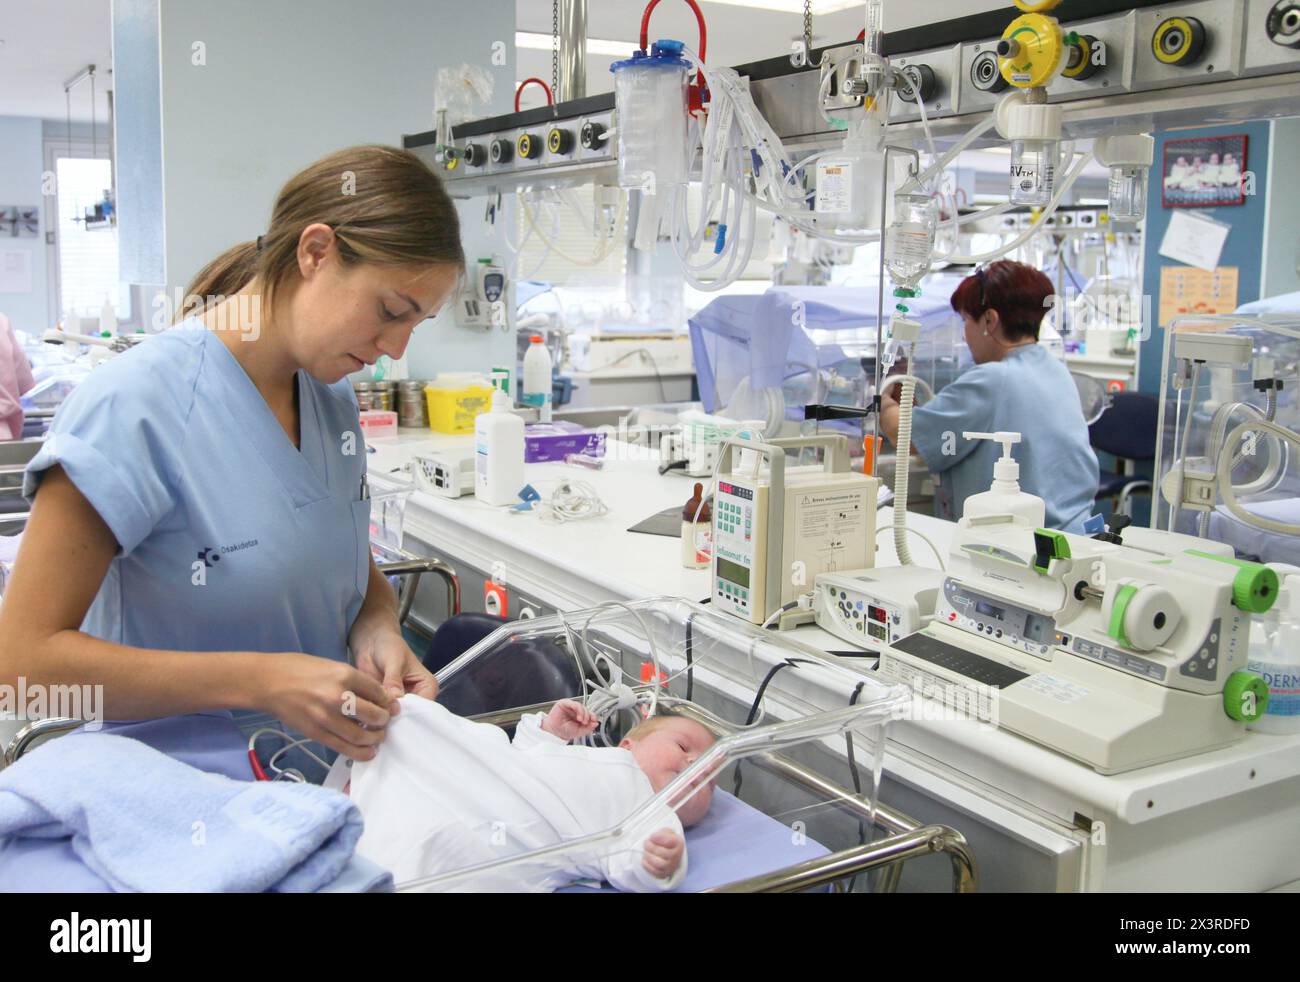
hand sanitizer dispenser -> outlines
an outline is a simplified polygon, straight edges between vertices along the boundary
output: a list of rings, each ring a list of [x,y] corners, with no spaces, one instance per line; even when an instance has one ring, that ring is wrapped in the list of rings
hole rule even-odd
[[[994,464],[994,477],[989,491],[973,495],[966,500],[960,525],[967,528],[977,520],[1002,519],[1015,525],[1039,529],[1045,525],[1045,503],[1041,498],[1022,492],[1018,480],[1020,467],[1012,455],[1012,447],[1022,441],[1021,433],[1000,431],[995,433],[963,432],[965,439],[987,439],[1002,443],[1004,455]]]

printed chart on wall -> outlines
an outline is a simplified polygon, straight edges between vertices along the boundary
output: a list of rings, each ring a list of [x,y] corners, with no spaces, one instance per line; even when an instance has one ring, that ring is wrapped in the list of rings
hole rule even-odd
[[[1165,327],[1176,317],[1191,314],[1230,314],[1238,308],[1239,269],[1235,267],[1220,267],[1212,271],[1187,266],[1166,266],[1161,269],[1160,300],[1158,320],[1161,327]]]

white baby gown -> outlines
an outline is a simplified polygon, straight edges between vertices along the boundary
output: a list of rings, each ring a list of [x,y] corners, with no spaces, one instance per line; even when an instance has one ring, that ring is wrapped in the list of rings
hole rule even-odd
[[[624,821],[654,794],[648,779],[626,749],[573,746],[541,729],[542,713],[525,716],[518,725],[513,743],[499,726],[469,721],[426,699],[407,694],[374,761],[352,764],[350,793],[366,823],[356,852],[391,871],[398,886],[411,880],[513,856],[610,829]],[[654,878],[642,865],[644,841],[660,828],[684,835],[677,815],[665,808],[611,845],[585,849],[577,856],[552,857],[462,879],[432,889],[508,892],[548,892],[579,879],[605,880],[622,890],[639,892],[664,891],[677,886],[686,875],[686,858],[669,879]]]

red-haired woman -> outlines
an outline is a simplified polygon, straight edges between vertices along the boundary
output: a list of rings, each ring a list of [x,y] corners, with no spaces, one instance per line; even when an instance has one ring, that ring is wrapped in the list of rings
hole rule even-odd
[[[950,302],[964,320],[965,338],[976,365],[913,412],[912,446],[936,477],[936,514],[947,519],[960,518],[967,497],[989,489],[1000,447],[990,441],[967,441],[962,431],[1016,431],[1024,440],[1015,450],[1022,490],[1044,499],[1048,527],[1079,533],[1092,513],[1100,472],[1073,381],[1063,363],[1038,343],[1040,326],[1054,291],[1050,280],[1040,271],[1021,263],[1000,261],[979,269],[959,285]],[[882,431],[896,444],[899,419],[899,405],[888,393],[882,398],[881,421]]]

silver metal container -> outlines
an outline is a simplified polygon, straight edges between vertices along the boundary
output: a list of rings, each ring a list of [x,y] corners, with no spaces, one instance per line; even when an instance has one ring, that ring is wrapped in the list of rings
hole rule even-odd
[[[398,403],[399,427],[428,429],[429,423],[427,402],[424,392],[426,381],[413,379],[398,382]]]
[[[372,410],[393,411],[396,400],[396,389],[397,383],[389,381],[363,381],[352,383],[358,399],[359,408],[363,411]]]

